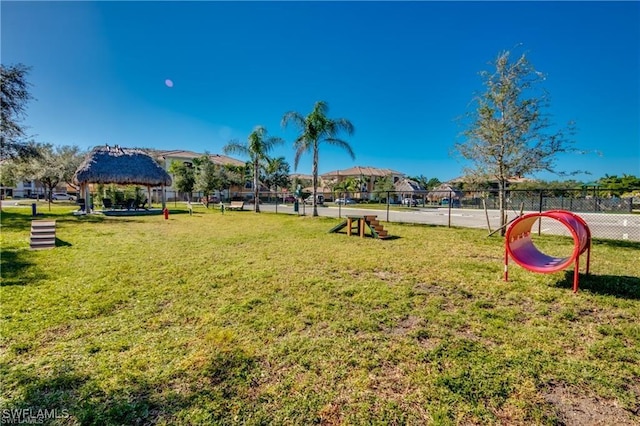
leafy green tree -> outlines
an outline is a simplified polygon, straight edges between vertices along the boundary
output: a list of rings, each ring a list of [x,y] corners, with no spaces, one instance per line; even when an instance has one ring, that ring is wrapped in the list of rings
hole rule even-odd
[[[259,213],[259,187],[260,167],[269,159],[268,154],[275,146],[284,142],[284,140],[278,137],[269,137],[266,128],[258,125],[250,134],[246,143],[242,144],[237,141],[231,141],[223,147],[223,151],[227,154],[234,153],[250,157],[250,162],[252,166],[254,199],[254,211]]]
[[[378,198],[382,198],[380,194],[384,194],[385,198],[386,198],[388,192],[394,192],[395,188],[392,176],[385,176],[376,178],[374,185],[374,190]]]
[[[173,176],[173,185],[178,191],[186,194],[188,202],[191,202],[191,196],[195,186],[195,170],[192,164],[184,162],[173,160],[170,165],[168,170]]]
[[[610,176],[607,173],[604,177],[600,178],[597,182],[602,188],[607,195],[619,197],[625,193],[640,189],[640,178],[636,177],[636,176],[624,174],[621,178],[616,175]]]
[[[335,191],[344,193],[348,197],[353,193],[360,191],[360,179],[352,176],[350,176],[333,186]]]
[[[251,165],[249,164],[239,166],[228,164],[223,167],[227,174],[228,184],[230,186],[234,185],[239,186],[244,186],[246,182],[249,182],[251,178]]]
[[[264,169],[263,183],[270,189],[274,189],[277,193],[278,187],[287,188],[291,184],[291,180],[289,176],[290,168],[284,157],[278,157],[273,159],[269,159]]]
[[[29,157],[17,158],[9,161],[15,162],[15,170],[20,179],[24,179],[35,180],[42,184],[45,189],[45,196],[51,203],[51,197],[54,189],[61,183],[72,184],[73,175],[82,162],[84,154],[77,146],[55,146],[43,143],[34,145],[36,155]]]
[[[553,180],[555,181],[540,181],[537,180],[525,182],[510,184],[510,191],[525,191],[534,192],[539,194],[541,190],[545,196],[569,196],[576,195],[576,190],[582,189],[582,183],[573,180],[561,181]]]
[[[209,195],[216,192],[215,191],[219,184],[217,181],[219,177],[219,173],[218,171],[221,167],[215,165],[206,151],[204,155],[193,160],[196,167],[196,172],[194,188],[195,190],[203,193],[205,198],[208,199]]]
[[[476,109],[467,115],[471,121],[464,133],[465,138],[463,142],[455,144],[454,150],[471,163],[470,167],[465,170],[466,174],[480,176],[488,180],[492,178],[497,179],[502,232],[504,236],[506,221],[505,215],[506,201],[505,192],[509,178],[525,175],[544,170],[556,173],[554,161],[557,154],[573,151],[572,144],[567,135],[571,133],[572,125],[566,130],[550,131],[551,125],[548,116],[542,112],[548,101],[545,92],[537,89],[545,77],[533,67],[524,55],[514,61],[511,60],[509,50],[499,54],[493,63],[495,70],[481,72],[486,91],[475,98]]]
[[[0,65],[0,85],[1,89],[0,102],[0,161],[10,159],[25,158],[36,156],[38,152],[36,144],[27,140],[25,129],[21,123],[26,114],[26,103],[33,98],[28,91],[29,83],[25,80],[30,68],[22,64],[9,66]]]
[[[440,185],[441,181],[437,178],[431,178],[429,179],[423,175],[421,175],[417,176],[409,177],[409,179],[414,181],[418,183],[421,187],[427,190],[430,190]]]
[[[425,189],[429,190],[433,189],[437,187],[442,183],[439,179],[434,177],[435,178],[430,178],[427,182]]]
[[[213,181],[214,185],[214,189],[217,190],[220,195],[220,201],[224,200],[223,199],[223,191],[231,186],[233,179],[233,171],[229,168],[234,166],[225,165],[216,168],[215,178]]]
[[[328,108],[327,102],[322,101],[316,102],[312,111],[305,117],[297,112],[291,111],[286,113],[282,119],[282,126],[285,127],[291,122],[298,130],[299,134],[294,143],[294,147],[296,151],[294,161],[294,169],[297,169],[300,158],[305,152],[312,152],[313,159],[312,166],[313,208],[313,216],[318,216],[317,207],[318,167],[318,154],[319,144],[322,142],[342,148],[348,152],[352,159],[355,159],[355,155],[350,145],[345,141],[337,137],[341,132],[345,132],[349,135],[354,134],[354,126],[350,121],[344,118],[333,119],[327,118]]]

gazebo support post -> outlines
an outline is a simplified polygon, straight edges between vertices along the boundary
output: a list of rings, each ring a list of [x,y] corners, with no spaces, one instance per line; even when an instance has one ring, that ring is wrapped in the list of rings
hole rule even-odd
[[[148,209],[151,209],[151,186],[149,185],[147,185],[147,199]]]
[[[80,183],[79,185],[78,198],[79,199],[84,197],[85,185],[84,183]]]
[[[166,207],[166,189],[164,185],[162,185],[161,192],[162,209],[163,211]]]
[[[84,195],[85,203],[84,210],[85,214],[89,214],[90,212],[90,196],[89,185],[87,184],[85,184],[84,189]]]

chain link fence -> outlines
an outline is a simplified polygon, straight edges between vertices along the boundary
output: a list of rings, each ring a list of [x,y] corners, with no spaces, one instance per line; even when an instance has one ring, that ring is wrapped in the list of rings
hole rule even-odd
[[[498,232],[500,225],[498,191],[478,190],[406,192],[391,191],[373,192],[319,192],[317,201],[318,215],[323,216],[341,217],[351,214],[376,214],[382,221],[431,224],[453,227],[485,228],[488,232]],[[559,209],[571,211],[580,215],[588,224],[594,238],[640,241],[640,195],[623,197],[611,195],[615,191],[605,188],[590,191],[569,189],[563,190],[511,190],[506,192],[506,207],[507,221],[511,221],[521,214]],[[312,215],[312,197],[308,192],[297,196],[290,192],[272,192],[259,192],[260,208],[265,211],[287,214]],[[244,201],[246,210],[253,209],[253,192],[226,192],[208,197],[208,207],[239,200]],[[538,221],[537,232],[561,235],[570,235],[567,229],[560,223],[552,219],[545,218]],[[186,195],[167,191],[167,202],[176,204],[187,200]],[[196,202],[204,201],[202,194],[193,193],[191,199]],[[640,187],[630,192],[640,194]]]

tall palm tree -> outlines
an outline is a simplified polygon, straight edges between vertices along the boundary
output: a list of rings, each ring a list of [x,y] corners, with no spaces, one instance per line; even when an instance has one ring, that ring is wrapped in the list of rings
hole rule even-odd
[[[328,104],[324,101],[317,101],[311,113],[305,117],[295,111],[287,112],[282,119],[282,126],[285,127],[291,122],[295,125],[300,132],[294,143],[294,147],[296,150],[294,161],[294,169],[297,169],[300,157],[306,152],[311,151],[313,156],[312,171],[313,199],[313,216],[318,216],[317,207],[318,163],[318,150],[320,142],[325,142],[329,144],[343,148],[348,152],[352,159],[355,159],[355,155],[349,143],[337,137],[338,134],[343,131],[350,135],[354,133],[354,126],[350,121],[344,118],[333,119],[327,118]]]
[[[248,156],[253,169],[254,210],[255,212],[259,212],[259,187],[260,165],[269,159],[268,154],[275,146],[284,142],[283,138],[275,137],[269,137],[266,129],[262,126],[256,126],[253,131],[249,134],[246,144],[241,144],[238,140],[233,140],[223,147],[224,154],[236,153],[242,155]]]

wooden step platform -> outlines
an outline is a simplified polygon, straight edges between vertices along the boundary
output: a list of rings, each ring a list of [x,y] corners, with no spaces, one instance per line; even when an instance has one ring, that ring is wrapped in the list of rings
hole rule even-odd
[[[347,216],[347,220],[337,225],[328,232],[333,233],[337,232],[346,227],[347,229],[347,235],[355,234],[361,237],[365,237],[365,230],[368,226],[371,232],[371,237],[381,239],[386,239],[390,237],[387,232],[377,219],[377,215],[366,215],[364,216]]]
[[[33,250],[37,250],[55,248],[56,244],[56,235],[55,237],[56,222],[49,220],[34,220],[32,222],[30,240],[30,248]]]
[[[377,220],[377,216],[373,215],[365,215],[364,218],[366,225],[368,225],[371,231],[374,238],[385,239],[389,238],[388,232],[384,228],[382,224]]]

